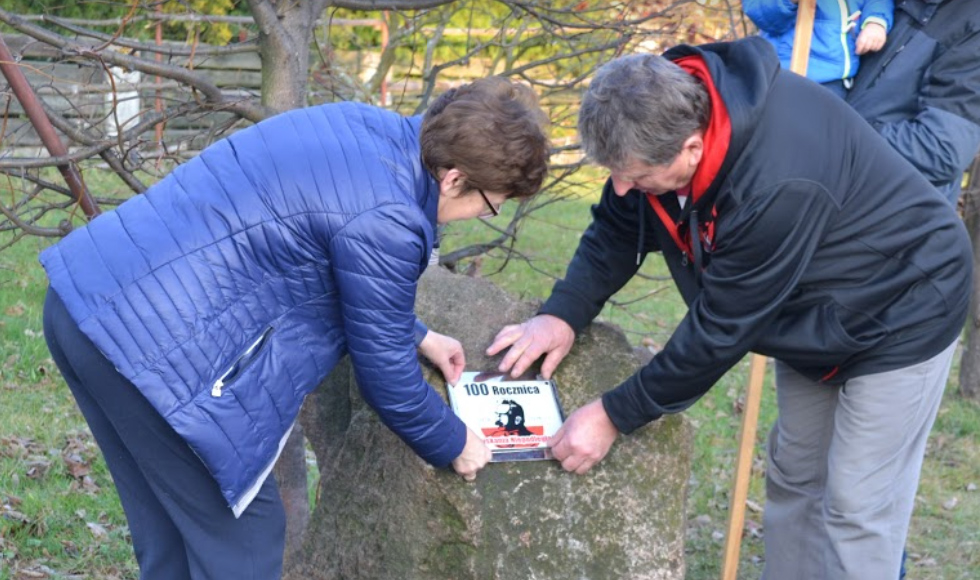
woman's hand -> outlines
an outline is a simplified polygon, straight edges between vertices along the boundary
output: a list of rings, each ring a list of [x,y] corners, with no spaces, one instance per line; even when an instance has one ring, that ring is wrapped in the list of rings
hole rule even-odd
[[[475,481],[477,472],[485,466],[491,460],[491,452],[480,436],[467,427],[467,436],[465,445],[463,450],[456,459],[452,461],[452,467],[465,481],[470,482]]]
[[[455,384],[459,379],[465,367],[465,357],[464,350],[460,342],[454,338],[437,333],[430,330],[419,346],[419,351],[441,371],[447,381],[451,384]]]

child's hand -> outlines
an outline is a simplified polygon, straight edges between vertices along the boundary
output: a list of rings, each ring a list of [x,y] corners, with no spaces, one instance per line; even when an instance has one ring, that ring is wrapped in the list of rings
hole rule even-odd
[[[861,55],[871,52],[875,52],[880,50],[884,46],[887,36],[885,28],[879,23],[871,21],[867,23],[863,28],[857,38],[856,43],[856,54]]]

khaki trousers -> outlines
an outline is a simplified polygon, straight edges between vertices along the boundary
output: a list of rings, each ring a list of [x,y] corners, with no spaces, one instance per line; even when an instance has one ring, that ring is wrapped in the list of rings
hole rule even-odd
[[[897,580],[927,440],[939,407],[955,349],[955,342],[940,354],[922,363],[892,371],[850,379],[844,386],[834,387],[809,380],[782,363],[775,364],[779,415],[769,437],[767,474],[767,500],[764,513],[765,557],[764,580]]]

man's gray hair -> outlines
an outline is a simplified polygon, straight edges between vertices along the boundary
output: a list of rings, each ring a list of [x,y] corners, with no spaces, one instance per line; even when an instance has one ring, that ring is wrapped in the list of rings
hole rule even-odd
[[[680,152],[685,140],[699,130],[706,129],[710,113],[709,94],[701,82],[672,62],[658,55],[638,54],[617,58],[602,66],[597,72],[583,98],[578,121],[579,134],[585,151],[594,163],[613,169],[620,169],[631,160],[653,165],[669,164]]]

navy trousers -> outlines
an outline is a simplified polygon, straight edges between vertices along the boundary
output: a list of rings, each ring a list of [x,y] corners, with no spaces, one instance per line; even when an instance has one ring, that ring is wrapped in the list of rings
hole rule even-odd
[[[105,458],[127,518],[142,580],[273,580],[281,577],[286,517],[274,479],[271,474],[252,503],[237,520],[205,466],[185,442],[154,409],[131,382],[121,375],[76,326],[57,294],[49,288],[44,309],[44,331],[48,346]]]

